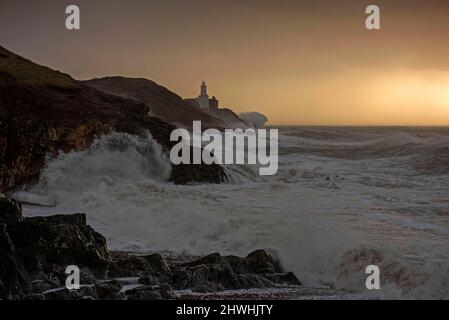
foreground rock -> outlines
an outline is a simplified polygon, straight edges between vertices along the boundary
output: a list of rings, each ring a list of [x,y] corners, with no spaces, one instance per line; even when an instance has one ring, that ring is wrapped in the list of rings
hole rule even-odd
[[[50,273],[62,266],[60,271],[64,272],[66,266],[73,265],[81,266],[89,268],[97,277],[105,277],[111,260],[109,254],[104,237],[98,233],[86,224],[86,216],[83,214],[76,214],[72,215],[60,215],[48,217],[25,218],[21,223],[9,226],[8,231],[13,242],[18,256],[21,260],[26,268],[35,272]]]
[[[254,288],[269,288],[281,285],[302,285],[292,273],[285,273],[271,255],[262,250],[258,250],[244,258],[235,256],[223,256],[218,253],[214,253],[201,258],[176,260],[169,259],[168,261],[160,255],[140,256],[124,253],[112,253],[113,267],[113,275],[117,277],[123,277],[130,274],[139,278],[138,283],[144,286],[141,290],[149,290],[143,288],[154,288],[150,290],[167,290],[167,288],[175,290],[189,290],[193,292],[213,292]],[[166,289],[159,289],[164,285]]]
[[[109,252],[104,237],[87,225],[85,214],[59,215],[44,217],[22,218],[21,208],[15,201],[4,198],[0,200],[0,240],[0,299],[59,300],[128,300],[176,299],[182,296],[181,292],[206,293],[215,293],[228,290],[252,289],[257,288],[264,289],[285,286],[301,286],[300,282],[292,273],[284,272],[278,261],[265,251],[261,250],[250,253],[247,257],[225,256],[215,253],[202,257],[176,257],[157,254],[140,255],[123,252]],[[71,291],[65,288],[66,275],[65,270],[68,265],[77,265],[81,270],[80,290]]]
[[[28,292],[30,288],[30,284],[27,278],[27,275],[22,265],[17,258],[14,246],[8,234],[6,224],[0,224],[0,299],[18,298],[21,293]]]
[[[0,212],[2,213],[0,217],[0,224],[16,224],[22,221],[22,209],[20,204],[13,200],[0,196]]]

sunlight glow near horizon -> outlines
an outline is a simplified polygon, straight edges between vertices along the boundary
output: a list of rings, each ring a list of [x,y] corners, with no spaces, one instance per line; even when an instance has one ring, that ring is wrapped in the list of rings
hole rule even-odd
[[[252,102],[259,107],[260,111],[271,114],[269,124],[274,125],[425,125],[449,125],[449,72],[405,69],[398,68],[397,70],[382,71],[377,70],[357,69],[348,70],[339,74],[319,77],[307,82],[300,79],[292,79],[288,77],[276,79],[269,81],[260,81],[248,87],[242,84],[243,89],[229,91],[229,95],[237,94],[239,98],[248,104]],[[281,112],[274,112],[278,107],[270,104],[273,100],[283,107]],[[251,95],[253,87],[262,88],[257,95]]]
[[[396,91],[392,90],[391,92],[385,91],[386,98],[391,97],[396,101],[400,101],[404,103],[425,105],[447,107],[447,112],[449,112],[449,73],[445,73],[438,77],[433,77],[429,79],[427,76],[405,76],[402,78],[392,80],[392,82],[396,82]],[[394,89],[394,84],[391,88]]]
[[[204,0],[133,0],[131,5],[122,0],[78,0],[82,13],[82,26],[79,32],[68,33],[64,26],[65,0],[13,0],[1,2],[0,19],[0,33],[1,45],[33,61],[67,73],[81,80],[107,76],[141,77],[155,81],[185,98],[197,97],[201,81],[206,80],[210,94],[218,98],[221,106],[240,112],[256,111],[265,114],[272,125],[449,125],[449,20],[447,16],[449,4],[448,0],[376,0],[381,10],[382,30],[367,31],[364,24],[367,1],[351,0],[340,1],[326,0],[307,1],[285,0],[208,1]]]

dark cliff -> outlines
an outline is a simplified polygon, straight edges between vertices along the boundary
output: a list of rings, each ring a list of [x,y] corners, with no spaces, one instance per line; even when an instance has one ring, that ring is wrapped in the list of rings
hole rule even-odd
[[[0,46],[0,191],[8,190],[37,178],[45,165],[47,156],[55,156],[61,151],[81,150],[87,148],[95,138],[113,131],[141,134],[148,130],[167,152],[173,144],[168,139],[174,126],[154,117],[149,116],[149,106],[141,102],[109,94],[88,86],[67,75],[36,64],[12,53]],[[171,180],[177,183],[200,182],[221,182],[225,177],[221,167],[213,165],[209,166],[203,165],[189,166],[185,165],[173,167]]]

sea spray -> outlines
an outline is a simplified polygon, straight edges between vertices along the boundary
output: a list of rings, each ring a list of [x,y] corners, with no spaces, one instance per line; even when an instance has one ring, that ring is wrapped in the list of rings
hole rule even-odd
[[[124,133],[112,133],[96,139],[89,148],[83,151],[66,153],[62,153],[55,159],[48,159],[48,163],[41,176],[38,184],[32,188],[32,193],[18,192],[14,196],[23,201],[55,206],[66,202],[72,197],[77,195],[100,191],[110,185],[129,182],[148,181],[163,182],[168,180],[171,168],[168,158],[158,143],[154,141],[149,133],[144,136],[135,136]]]
[[[227,172],[235,178],[232,183],[213,185],[178,186],[167,182],[170,161],[150,137],[120,136],[119,142],[110,143],[111,138],[101,139],[88,150],[69,154],[50,161],[38,184],[26,195],[52,199],[57,208],[48,209],[53,213],[87,212],[89,223],[106,236],[110,248],[123,250],[187,252],[191,254],[206,254],[217,251],[223,254],[245,255],[255,249],[271,248],[277,252],[285,269],[293,271],[306,286],[323,285],[366,293],[364,268],[373,262],[371,252],[381,252],[383,259],[375,262],[380,266],[382,289],[379,297],[448,297],[448,256],[447,195],[449,191],[449,180],[447,176],[422,175],[414,170],[414,162],[438,155],[439,160],[444,153],[434,151],[445,147],[449,135],[443,132],[417,131],[395,132],[399,129],[288,128],[280,131],[280,156],[278,175],[261,177],[255,167],[231,166]],[[25,215],[44,214],[47,209],[25,207]]]

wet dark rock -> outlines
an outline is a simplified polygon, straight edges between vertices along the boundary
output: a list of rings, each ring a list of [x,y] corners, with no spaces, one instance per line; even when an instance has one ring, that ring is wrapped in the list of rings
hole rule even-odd
[[[152,286],[160,284],[160,281],[158,277],[154,275],[148,274],[144,276],[140,278],[139,277],[138,283],[141,284],[149,286]]]
[[[297,285],[302,285],[302,284],[295,275],[291,272],[287,272],[287,273],[266,274],[265,277],[270,280],[274,283],[280,284]]]
[[[80,269],[80,283],[84,285],[89,284],[94,284],[97,282],[97,278],[93,272],[88,268],[86,267],[84,267]],[[64,278],[67,276],[64,272]]]
[[[81,213],[75,213],[77,214],[59,215],[46,216],[32,217],[26,218],[23,223],[32,224],[44,224],[59,225],[68,224],[85,225],[87,224],[86,219],[86,215]]]
[[[267,273],[278,273],[282,271],[278,261],[277,261],[269,254],[264,250],[258,250],[251,253],[245,258],[231,255],[227,256],[222,256],[218,253],[213,253],[190,262],[182,264],[182,266],[192,267],[201,265],[222,264],[226,264],[230,266],[235,273],[258,273],[262,274]]]
[[[222,167],[214,164],[210,165],[202,164],[194,164],[193,157],[194,152],[194,147],[191,147],[190,156],[190,164],[186,164],[172,165],[172,169],[171,173],[170,180],[176,184],[188,184],[194,182],[202,182],[213,183],[218,184],[222,182],[227,181],[227,177]],[[173,145],[176,143],[172,143]]]
[[[229,265],[223,264],[215,264],[211,265],[201,265],[190,268],[183,268],[175,271],[173,279],[173,283],[177,289],[186,289],[198,285],[202,285],[210,283],[214,283],[220,286],[224,289],[233,288],[237,288],[238,284],[236,280],[234,272]]]
[[[111,252],[112,263],[110,264],[108,276],[111,277],[139,277],[149,272],[152,273],[152,270],[150,265],[144,257],[126,253],[118,252]]]
[[[176,184],[182,185],[195,183],[211,183],[218,184],[227,181],[227,176],[223,169],[218,165],[213,164],[209,165],[203,164],[181,164],[179,165],[172,165],[172,169],[170,177],[170,181]]]
[[[173,260],[166,261],[160,254],[145,256],[136,256],[125,254],[119,255],[123,273],[127,269],[133,272],[137,269],[141,270],[146,269],[140,277],[138,283],[147,287],[151,287],[168,284],[177,290],[189,290],[202,293],[255,288],[267,288],[279,285],[300,285],[298,279],[291,273],[285,273],[274,258],[264,250],[258,250],[243,258],[235,256],[221,256],[218,252],[186,262],[177,262]],[[144,293],[149,297],[156,298],[157,292]],[[144,258],[148,265],[142,265],[140,258]],[[113,254],[114,260],[118,254]]]
[[[17,259],[14,245],[9,236],[7,230],[7,226],[4,224],[0,224],[0,299],[12,298],[17,297],[24,292],[28,292],[30,289],[30,284],[27,273],[20,261]]]
[[[64,270],[69,265],[76,265],[80,267],[87,267],[99,277],[104,277],[108,266],[111,261],[104,237],[92,229],[90,226],[86,225],[86,218],[84,214],[76,214],[72,215],[59,215],[48,217],[36,217],[24,219],[20,224],[9,226],[8,230],[11,238],[16,248],[17,254],[22,260],[26,268],[30,270],[40,270],[50,272],[55,269],[55,266],[61,266]]]
[[[35,293],[39,293],[53,289],[55,289],[61,287],[61,284],[58,278],[55,278],[51,279],[36,279],[32,281],[31,280],[32,292]]]
[[[16,224],[22,221],[22,212],[21,205],[17,202],[11,199],[6,198],[4,197],[0,197],[0,223],[7,224],[7,225],[12,224]]]
[[[221,285],[219,284],[215,284],[207,283],[205,284],[198,284],[191,288],[188,289],[191,291],[197,293],[210,293],[219,292],[225,290],[225,288]]]
[[[112,280],[108,281],[95,284],[95,288],[99,299],[102,300],[123,300],[125,297],[124,293],[121,292],[122,286],[122,285],[119,281],[115,280]]]
[[[235,277],[235,287],[229,289],[242,289],[259,288],[263,288],[274,287],[275,283],[270,280],[264,275],[264,276],[248,273],[246,274],[237,274]]]
[[[172,283],[175,288],[180,289],[194,288],[194,290],[209,291],[204,288],[211,288],[215,291],[234,289],[260,288],[271,287],[277,284],[281,284],[299,285],[300,283],[293,274],[283,273],[279,263],[269,254],[263,250],[258,250],[251,253],[245,258],[234,256],[222,256],[218,253],[214,253],[186,263],[180,264],[179,266],[172,268],[173,272]]]
[[[28,301],[41,301],[45,300],[45,295],[37,293],[30,293],[32,294],[27,294],[21,299]]]
[[[223,262],[224,259],[223,258],[220,253],[216,252],[211,254],[210,254],[195,260],[182,264],[182,266],[187,267],[192,267],[209,264],[213,264]]]
[[[142,256],[148,263],[152,271],[155,272],[159,273],[164,274],[170,273],[170,268],[165,259],[160,254],[156,253],[150,255]]]
[[[96,290],[94,286],[81,286],[79,290],[70,290],[66,288],[61,288],[47,291],[43,293],[45,300],[87,300],[98,300],[98,296]]]
[[[143,286],[130,290],[126,291],[126,293],[128,300],[172,300],[176,298],[174,293],[169,285],[163,285],[159,286]]]
[[[66,288],[58,288],[60,289],[55,289],[47,291],[42,294],[44,296],[45,300],[73,300],[78,299],[80,298],[80,294],[76,291],[71,291]]]
[[[253,272],[258,273],[272,273],[281,272],[282,270],[280,266],[278,261],[277,261],[269,254],[264,250],[256,250],[248,255],[246,258]]]

